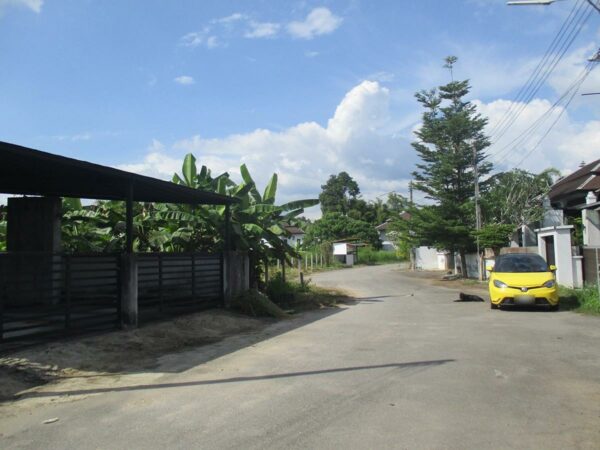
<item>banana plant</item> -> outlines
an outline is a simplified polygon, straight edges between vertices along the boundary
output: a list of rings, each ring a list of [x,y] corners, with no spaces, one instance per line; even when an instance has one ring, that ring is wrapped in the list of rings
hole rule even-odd
[[[269,258],[287,259],[298,256],[295,249],[288,245],[284,238],[289,236],[284,227],[305,211],[303,209],[318,204],[318,199],[299,200],[276,206],[276,198],[278,179],[277,174],[272,175],[261,195],[246,165],[242,164],[240,168],[242,182],[238,184],[231,180],[228,173],[224,173],[213,179],[210,171],[204,165],[198,173],[196,159],[191,153],[185,157],[182,167],[182,175],[174,174],[173,182],[234,197],[239,201],[231,205],[231,237],[234,248],[251,252],[257,262]],[[201,223],[210,224],[215,238],[216,248],[222,248],[223,242],[222,237],[225,224],[225,206],[199,206],[194,209],[180,210],[178,215],[171,213],[170,218],[184,219],[194,227]]]

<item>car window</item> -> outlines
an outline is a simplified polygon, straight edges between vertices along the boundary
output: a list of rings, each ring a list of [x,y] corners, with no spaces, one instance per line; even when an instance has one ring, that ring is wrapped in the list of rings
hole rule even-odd
[[[520,254],[516,255],[512,255],[499,257],[496,262],[494,268],[494,272],[508,272],[517,273],[540,272],[545,272],[549,270],[546,262],[541,256],[530,254]]]

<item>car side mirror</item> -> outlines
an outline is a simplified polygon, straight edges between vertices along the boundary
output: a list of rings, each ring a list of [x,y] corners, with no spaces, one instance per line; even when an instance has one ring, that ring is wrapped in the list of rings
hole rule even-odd
[[[491,266],[486,266],[486,271],[491,272],[493,271],[493,266],[489,265]]]
[[[555,272],[557,269],[558,268],[554,265],[550,265],[549,268],[549,269],[551,272]]]

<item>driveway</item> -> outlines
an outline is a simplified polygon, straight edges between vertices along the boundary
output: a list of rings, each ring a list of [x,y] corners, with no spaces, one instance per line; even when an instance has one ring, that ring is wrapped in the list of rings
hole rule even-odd
[[[341,270],[311,276],[315,284],[348,289],[360,299],[356,304],[336,310],[315,311],[295,320],[276,323],[253,335],[243,335],[167,358],[174,364],[185,362],[182,370],[129,378],[126,384],[103,384],[101,388],[54,392],[51,386],[34,394],[35,409],[16,406],[0,420],[1,448],[123,448],[253,448],[459,449],[516,448],[531,449],[600,448],[600,319],[567,312],[491,311],[487,303],[457,303],[458,291],[430,285],[390,265]],[[45,419],[58,418],[55,423],[43,424]]]

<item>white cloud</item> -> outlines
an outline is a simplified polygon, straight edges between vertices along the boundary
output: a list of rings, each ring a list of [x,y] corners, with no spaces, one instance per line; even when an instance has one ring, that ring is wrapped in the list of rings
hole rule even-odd
[[[32,11],[39,14],[41,11],[44,1],[45,0],[0,0],[0,14],[7,8],[12,6],[17,7],[23,7],[27,8]]]
[[[179,171],[184,155],[189,152],[195,153],[199,164],[205,164],[216,173],[227,171],[236,179],[240,180],[239,165],[245,162],[259,186],[263,186],[274,171],[279,174],[279,185],[278,200],[282,202],[306,197],[315,198],[320,193],[320,187],[330,175],[345,170],[357,180],[365,197],[370,199],[393,190],[404,193],[416,158],[406,139],[393,136],[386,131],[393,119],[389,112],[389,102],[390,92],[376,82],[364,81],[349,91],[339,104],[326,126],[313,122],[304,122],[279,132],[263,129],[257,129],[249,133],[231,135],[221,138],[205,138],[198,135],[176,141],[167,148],[155,142],[142,162],[121,166],[130,170],[169,179],[174,171]],[[318,207],[308,215],[318,215]]]
[[[193,47],[204,46],[210,49],[217,47],[220,45],[219,41],[216,35],[211,34],[211,28],[206,26],[203,30],[195,32],[188,33],[180,38],[180,45],[187,47]]]
[[[210,22],[213,23],[230,24],[242,20],[246,19],[247,16],[243,14],[239,13],[233,13],[231,15],[217,19],[214,19]]]
[[[317,51],[305,51],[305,56],[309,58],[313,58],[319,55],[320,53]]]
[[[269,22],[259,22],[251,21],[248,23],[250,30],[246,32],[244,36],[247,38],[260,38],[271,37],[277,34],[280,28],[280,24]]]
[[[195,83],[195,81],[193,77],[185,75],[184,75],[174,78],[174,82],[175,82],[181,85],[191,85]]]
[[[288,24],[287,30],[293,37],[303,39],[312,39],[317,36],[331,33],[337,29],[341,24],[343,20],[341,17],[335,16],[328,8],[320,7],[312,10],[303,21],[295,21]]]
[[[579,122],[569,114],[569,110],[565,111],[547,136],[537,145],[550,125],[558,118],[561,110],[557,109],[541,129],[534,131],[527,139],[514,141],[536,121],[551,105],[550,101],[543,99],[535,99],[524,108],[522,113],[502,138],[490,148],[489,152],[491,161],[498,165],[497,170],[516,167],[536,173],[548,167],[554,167],[562,172],[567,173],[575,169],[581,161],[589,162],[598,158],[600,145],[600,121]],[[511,106],[512,102],[505,100],[497,100],[489,103],[475,102],[480,113],[489,118],[488,130],[492,130]]]
[[[55,139],[59,141],[69,141],[73,142],[86,141],[92,139],[92,133],[88,132],[81,132],[83,133],[79,133],[72,135],[61,135],[51,136]]]

